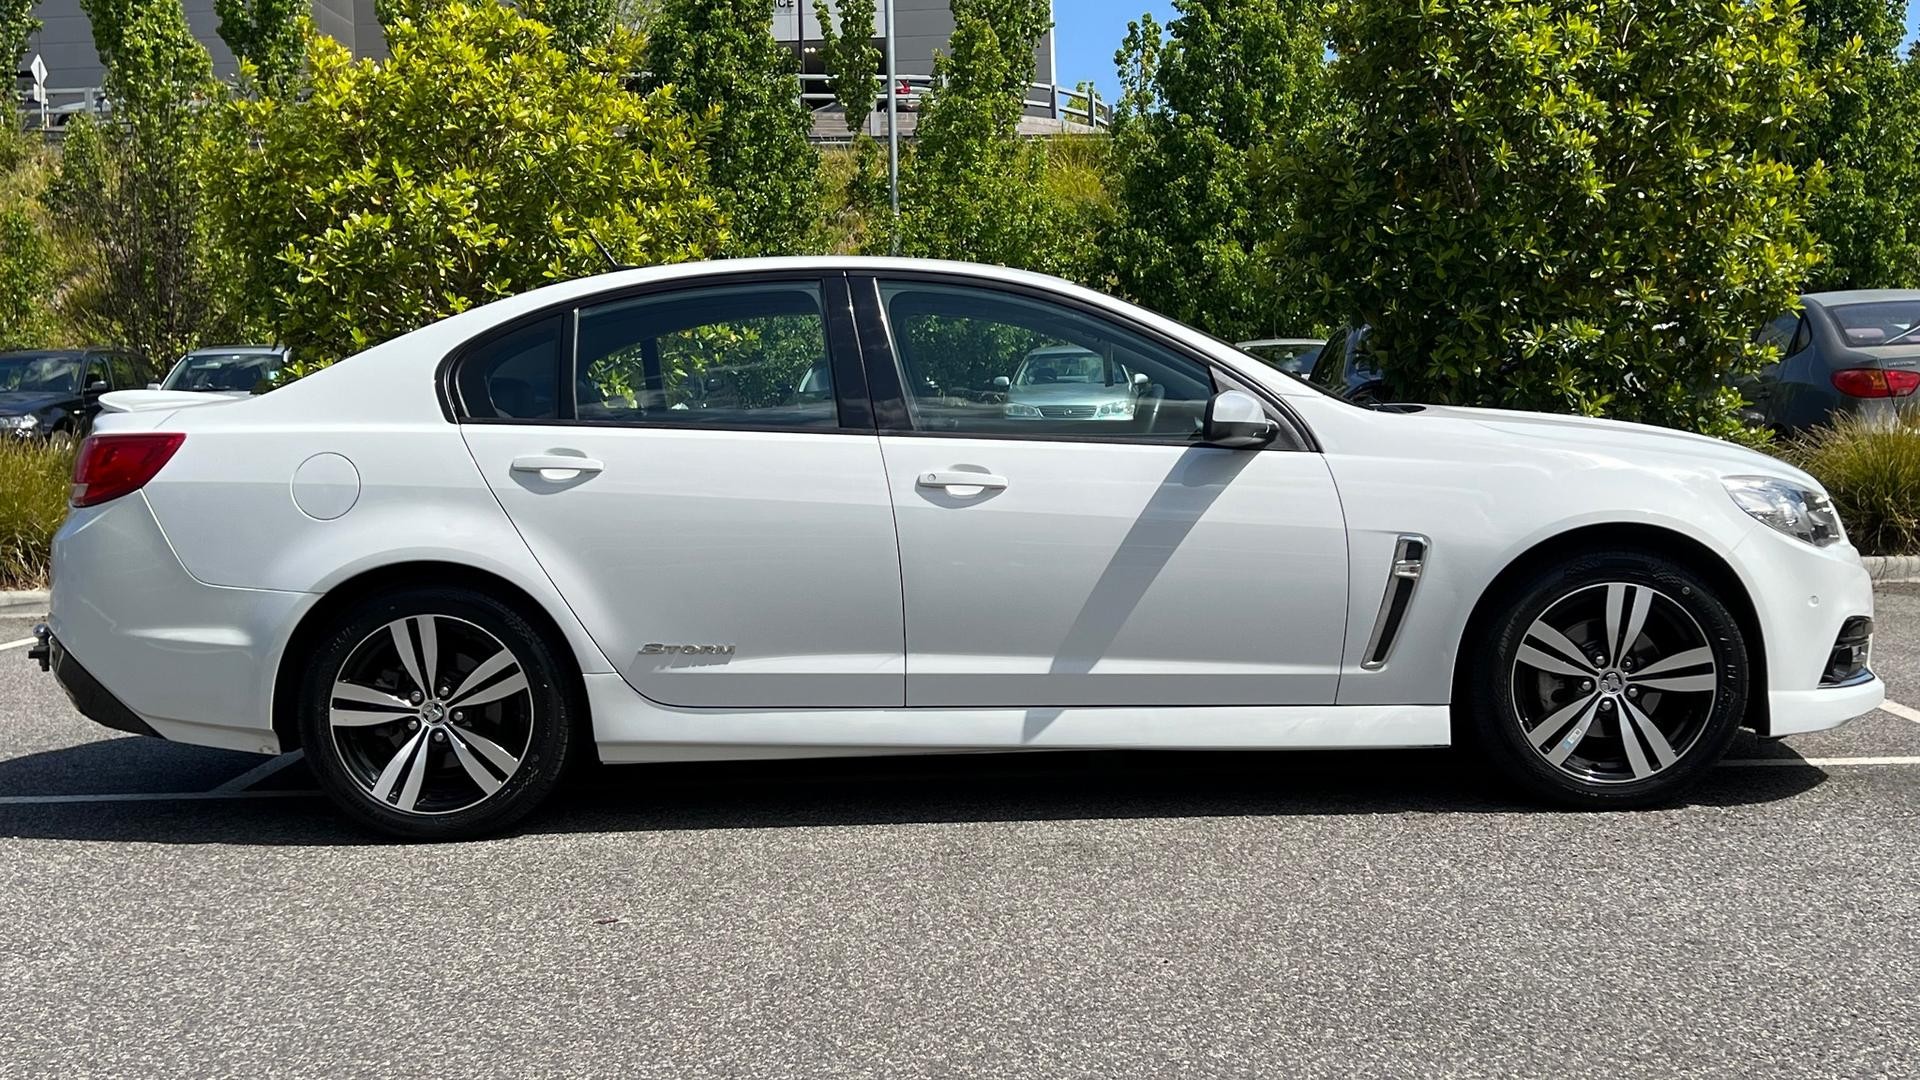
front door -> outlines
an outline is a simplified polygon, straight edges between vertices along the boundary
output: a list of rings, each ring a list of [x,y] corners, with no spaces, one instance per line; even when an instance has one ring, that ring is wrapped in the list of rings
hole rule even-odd
[[[1216,377],[1205,362],[1143,330],[1055,299],[921,277],[855,281],[895,509],[905,590],[908,703],[917,706],[1025,707],[1329,704],[1335,700],[1345,626],[1348,568],[1344,522],[1330,474],[1321,456],[1292,446],[1236,452],[1199,445],[1196,438]]]
[[[843,278],[708,284],[606,299],[513,328],[460,359],[455,380],[467,443],[508,515],[598,645],[639,693],[666,705],[728,708],[900,706],[904,699],[902,605],[892,509],[852,331]]]

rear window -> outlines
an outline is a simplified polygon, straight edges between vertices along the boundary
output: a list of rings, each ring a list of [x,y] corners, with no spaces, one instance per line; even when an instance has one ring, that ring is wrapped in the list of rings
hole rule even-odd
[[[1847,345],[1859,347],[1912,342],[1920,338],[1920,299],[1903,299],[1838,305],[1828,309],[1838,326],[1843,340]]]

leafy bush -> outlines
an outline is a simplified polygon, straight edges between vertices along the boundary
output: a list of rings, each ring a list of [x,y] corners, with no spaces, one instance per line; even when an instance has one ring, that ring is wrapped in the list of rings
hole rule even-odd
[[[1727,376],[1763,362],[1752,330],[1790,306],[1818,258],[1806,215],[1816,183],[1790,166],[1803,117],[1820,98],[1799,51],[1801,28],[1796,5],[1695,0],[1595,3],[1584,0],[1351,0],[1333,7],[1330,80],[1344,107],[1291,158],[1298,187],[1297,252],[1338,317],[1373,328],[1366,345],[1398,392],[1413,400],[1501,405],[1616,417],[1727,435],[1737,428],[1738,401]]]
[[[226,241],[243,256],[261,314],[303,363],[329,362],[481,303],[608,268],[595,239],[621,262],[644,265],[699,259],[717,252],[725,237],[691,126],[668,90],[645,96],[629,91],[626,79],[643,64],[640,41],[622,30],[583,54],[570,53],[549,28],[504,5],[453,2],[389,24],[390,59],[355,61],[340,44],[318,34],[309,40],[310,94],[298,100],[235,101],[226,110],[216,170],[231,179],[218,189],[217,213]]]
[[[72,470],[72,452],[37,443],[9,440],[0,442],[0,589],[38,588],[46,586],[52,537],[65,517]]]
[[[1830,493],[1852,541],[1863,553],[1881,555],[1920,553],[1920,417],[1907,415],[1894,422],[1841,418],[1833,426],[1815,430],[1778,448],[1783,456],[1813,475]]]

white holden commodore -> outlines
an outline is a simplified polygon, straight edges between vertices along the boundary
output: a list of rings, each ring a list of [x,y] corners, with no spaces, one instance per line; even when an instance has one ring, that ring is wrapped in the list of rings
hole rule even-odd
[[[551,286],[440,321],[272,393],[245,401],[120,394],[79,458],[41,654],[84,713],[111,728],[261,753],[302,748],[325,790],[352,819],[405,837],[452,838],[500,830],[540,805],[573,764],[1044,748],[1433,748],[1465,740],[1527,792],[1577,807],[1636,807],[1674,798],[1714,765],[1743,724],[1770,738],[1831,728],[1878,705],[1884,690],[1869,668],[1870,579],[1815,480],[1775,459],[1707,438],[1617,422],[1459,408],[1363,409],[1331,398],[1206,335],[1095,292],[1032,274],[959,264],[833,258],[734,262],[628,271]],[[1010,401],[1009,380],[1034,355],[1098,357],[1055,370],[1049,414]],[[1128,401],[1105,417],[1073,401]]]

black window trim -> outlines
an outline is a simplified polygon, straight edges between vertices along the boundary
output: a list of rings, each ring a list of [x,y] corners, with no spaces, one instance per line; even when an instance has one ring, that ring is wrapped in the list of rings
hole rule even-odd
[[[904,375],[892,343],[880,290],[881,282],[917,282],[993,292],[1056,305],[1141,338],[1205,369],[1218,394],[1223,380],[1263,401],[1282,434],[1261,451],[1319,453],[1319,447],[1309,428],[1279,396],[1170,335],[1074,297],[1020,283],[934,270],[872,270],[848,274],[880,435],[924,438],[1200,447],[1200,441],[1184,442],[1122,434],[1071,435],[1050,433],[929,431],[915,428],[904,396]]]
[[[484,331],[450,350],[437,368],[435,379],[443,417],[455,425],[680,430],[829,435],[875,435],[874,405],[847,283],[848,272],[836,269],[728,272],[724,270],[614,288],[561,301],[523,314]],[[585,308],[660,295],[709,289],[795,283],[813,284],[820,292],[828,353],[833,375],[837,420],[836,426],[715,424],[625,419],[579,420],[574,370],[577,363],[579,312]],[[563,320],[556,378],[560,380],[558,406],[563,415],[557,418],[470,417],[459,394],[456,374],[463,360],[502,337],[558,314]]]

